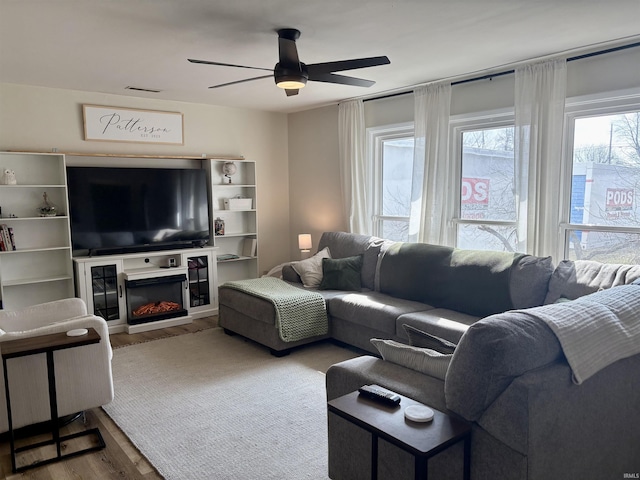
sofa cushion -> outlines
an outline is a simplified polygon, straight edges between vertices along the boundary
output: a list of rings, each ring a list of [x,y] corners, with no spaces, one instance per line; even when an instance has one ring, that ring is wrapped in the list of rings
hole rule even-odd
[[[531,255],[525,255],[511,268],[510,289],[510,293],[514,309],[523,309],[543,305],[547,292],[550,280],[554,270],[552,257],[539,257]]]
[[[594,261],[584,260],[563,260],[558,265],[553,273],[549,282],[548,291],[544,303],[549,304],[557,302],[561,298],[572,300],[601,290],[632,283],[635,279],[640,279],[640,265],[612,264],[606,264]]]
[[[550,260],[539,262],[518,253],[465,250],[436,245],[413,243],[397,243],[390,246],[384,253],[380,267],[380,291],[389,295],[430,304],[440,308],[446,308],[481,317],[516,308],[532,306],[543,300],[551,273]],[[515,303],[511,293],[512,276],[518,280],[518,284],[524,284],[521,273],[530,270],[535,272],[538,267],[543,271],[543,280],[528,284],[529,292],[535,294],[530,298],[525,296],[526,288],[517,289]]]
[[[443,354],[434,350],[407,345],[391,340],[385,340],[372,338],[371,342],[379,351],[384,360],[389,361],[413,370],[444,380],[451,360],[452,354]]]
[[[322,260],[325,258],[331,258],[331,253],[328,247],[324,248],[310,258],[292,264],[292,267],[300,277],[304,286],[307,287],[318,287],[322,280]]]
[[[405,330],[402,326],[406,324],[428,333],[444,339],[455,344],[457,344],[470,325],[478,321],[480,317],[466,314],[452,310],[444,309],[434,309],[425,311],[418,311],[401,315],[396,321],[396,336],[402,339],[407,338]]]
[[[403,328],[408,336],[410,345],[415,347],[426,348],[445,354],[453,354],[456,348],[456,344],[418,329],[407,324],[402,324]]]
[[[329,315],[357,325],[362,325],[394,336],[396,332],[396,319],[402,314],[429,309],[433,307],[422,303],[410,301],[393,297],[372,291],[364,291],[362,292],[344,293],[333,297],[327,300],[327,307]]]
[[[343,258],[363,254],[363,260],[361,274],[361,282],[363,288],[374,289],[375,274],[378,261],[378,256],[386,240],[374,236],[355,234],[344,232],[324,232],[320,240],[318,248],[319,250],[326,247],[330,248],[332,258]]]
[[[526,372],[554,363],[563,357],[561,346],[555,335],[545,323],[519,311],[511,311],[487,317],[471,325],[461,339],[453,356],[445,382],[445,394],[448,408],[471,421],[476,421],[490,404],[507,388],[514,378]],[[567,303],[567,309],[572,303]]]
[[[293,268],[293,264],[298,262],[293,262],[283,265],[282,270],[282,279],[288,282],[297,283],[302,283],[301,277],[297,273]]]
[[[336,290],[361,291],[361,274],[363,255],[335,259],[325,258],[322,259],[322,267],[323,277],[319,287],[322,290]]]

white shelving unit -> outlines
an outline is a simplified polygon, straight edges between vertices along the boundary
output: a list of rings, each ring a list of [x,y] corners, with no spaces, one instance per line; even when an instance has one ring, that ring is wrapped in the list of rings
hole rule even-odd
[[[257,245],[258,241],[257,220],[256,165],[254,161],[248,160],[232,160],[210,159],[208,165],[211,187],[212,222],[219,218],[225,222],[224,235],[213,235],[214,246],[218,247],[217,253],[217,275],[219,284],[232,280],[254,278],[258,277],[258,264]],[[225,200],[239,198],[251,199],[251,208],[246,208],[239,210],[231,210],[225,209]],[[223,175],[223,165],[230,161],[235,164],[237,171],[231,178],[231,184],[229,178]],[[246,242],[254,242],[256,246],[253,254],[247,255],[245,249]],[[237,258],[223,260],[225,255],[233,255]]]
[[[16,250],[0,252],[0,295],[3,309],[12,310],[35,304],[73,296],[74,292],[65,164],[65,155],[59,154],[0,152],[0,176],[5,169],[14,170],[17,181],[17,185],[0,185],[0,201],[1,213],[0,224],[4,224],[13,229]],[[40,217],[37,210],[46,191],[49,201],[56,206],[58,214],[54,217]]]

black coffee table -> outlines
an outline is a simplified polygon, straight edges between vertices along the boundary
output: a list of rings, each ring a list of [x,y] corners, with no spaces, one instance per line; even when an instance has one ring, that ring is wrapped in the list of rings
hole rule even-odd
[[[412,422],[404,418],[404,409],[411,405],[423,405],[402,395],[399,407],[390,407],[375,401],[360,396],[358,392],[353,392],[328,402],[328,411],[333,413],[364,429],[372,434],[372,455],[371,476],[372,480],[377,480],[377,451],[379,437],[414,455],[415,459],[415,479],[427,479],[427,460],[458,442],[464,441],[464,480],[470,480],[470,457],[471,425],[463,420],[435,410],[433,420],[427,423]]]

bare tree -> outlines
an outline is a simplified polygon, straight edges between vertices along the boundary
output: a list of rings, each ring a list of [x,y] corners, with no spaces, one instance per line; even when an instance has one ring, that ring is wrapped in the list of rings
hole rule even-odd
[[[608,145],[587,145],[573,150],[573,159],[574,163],[586,163],[607,164],[618,163],[615,153]]]
[[[615,136],[616,142],[620,141],[620,152],[625,163],[637,166],[640,166],[640,112],[635,112],[619,115],[612,125]]]

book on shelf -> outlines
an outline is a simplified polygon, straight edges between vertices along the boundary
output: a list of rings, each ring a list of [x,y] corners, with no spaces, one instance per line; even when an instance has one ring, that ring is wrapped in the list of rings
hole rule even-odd
[[[15,242],[14,238],[13,229],[12,227],[8,227],[5,223],[0,226],[0,249],[3,251],[9,251],[16,250]]]
[[[243,242],[243,246],[242,255],[248,257],[255,257],[257,253],[257,240],[255,239],[249,238],[245,238]]]
[[[238,259],[239,257],[238,255],[232,254],[219,254],[221,255],[217,255],[217,260],[220,261],[225,261],[229,260]]]

